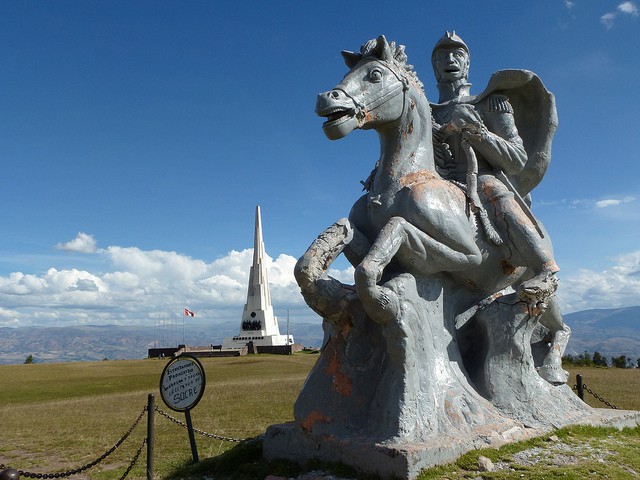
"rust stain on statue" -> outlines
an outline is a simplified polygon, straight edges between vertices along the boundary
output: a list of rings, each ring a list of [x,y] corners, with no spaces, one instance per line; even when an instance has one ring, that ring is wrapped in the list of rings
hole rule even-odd
[[[332,388],[338,393],[343,396],[350,396],[352,392],[353,384],[351,380],[341,369],[340,361],[338,359],[337,354],[334,354],[329,361],[325,371],[327,375],[332,375],[333,377]]]
[[[367,110],[366,112],[365,110],[365,118],[366,122],[369,122],[373,120],[373,118],[371,114],[371,111]]]
[[[428,182],[437,178],[438,178],[435,173],[427,170],[421,170],[414,172],[410,173],[400,178],[400,184],[404,187],[414,184],[419,183]]]
[[[517,269],[518,268],[514,266],[509,263],[504,259],[502,259],[501,262],[502,269],[503,273],[507,275],[511,275],[515,273]]]
[[[333,256],[329,255],[325,260],[322,266],[323,271],[327,271],[332,263],[334,259]]]
[[[537,317],[541,315],[545,312],[547,306],[540,303],[537,303],[537,304],[530,306],[528,314],[532,317]]]
[[[315,423],[320,422],[327,423],[331,423],[331,418],[318,411],[311,411],[304,419],[300,421],[300,425],[303,430],[307,432],[311,432]]]
[[[343,322],[340,328],[340,335],[345,341],[347,337],[351,331],[353,327],[352,323],[348,320]]]

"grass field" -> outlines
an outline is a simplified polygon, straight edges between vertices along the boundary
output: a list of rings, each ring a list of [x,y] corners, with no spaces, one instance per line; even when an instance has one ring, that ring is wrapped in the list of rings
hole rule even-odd
[[[583,376],[583,382],[588,388],[608,402],[620,409],[631,410],[640,410],[640,369],[626,369],[595,367],[565,367],[571,374],[568,384],[573,387],[576,383],[576,375],[579,374]],[[591,406],[599,408],[607,408],[606,404],[600,401],[590,393],[585,392],[584,400]]]
[[[166,361],[142,360],[0,366],[0,463],[29,472],[51,473],[76,468],[97,458],[115,444],[127,431],[146,405],[149,392],[156,394],[156,405],[179,420],[185,421],[184,414],[174,412],[164,405],[160,398],[158,384]],[[206,391],[201,401],[191,412],[194,426],[209,433],[240,439],[254,437],[264,432],[269,425],[293,419],[293,404],[310,369],[318,355],[297,354],[292,356],[261,355],[229,358],[203,359],[207,380]],[[157,414],[155,420],[155,472],[158,478],[165,478],[173,471],[192,461],[187,430]],[[102,463],[89,471],[89,475],[79,475],[72,478],[112,479],[120,477],[146,435],[146,419],[143,419],[127,441]],[[215,456],[233,447],[234,443],[197,436],[196,440],[200,458]],[[146,478],[145,460],[130,473],[129,478]]]
[[[34,473],[52,473],[74,469],[94,460],[114,445],[144,410],[149,392],[156,394],[156,405],[182,422],[185,415],[170,410],[162,403],[158,391],[159,378],[166,362],[158,360],[118,361],[0,366],[0,463]],[[240,439],[251,438],[263,433],[269,425],[293,419],[293,404],[317,355],[299,353],[292,356],[261,355],[203,360],[207,378],[206,392],[201,402],[192,412],[193,426],[210,433]],[[588,387],[618,408],[640,410],[640,370],[576,368],[571,371],[570,385],[575,384],[575,375],[580,373]],[[192,459],[186,429],[159,415],[155,415],[155,478],[183,477]],[[103,462],[85,473],[70,478],[119,479],[146,435],[146,418],[143,418],[128,440]],[[260,456],[252,445],[238,447],[233,443],[197,435],[196,439],[201,460],[227,452],[226,458]],[[146,478],[144,452],[139,463],[127,478]],[[468,478],[441,470],[443,477],[427,475],[423,478]],[[592,406],[603,407],[601,402],[588,393],[584,399]],[[640,435],[623,443],[640,446]],[[203,461],[204,469],[212,463]]]

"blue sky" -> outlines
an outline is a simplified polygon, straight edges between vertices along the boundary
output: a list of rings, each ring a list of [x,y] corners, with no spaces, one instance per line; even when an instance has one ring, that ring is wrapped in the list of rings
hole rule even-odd
[[[282,317],[289,308],[295,318],[314,318],[301,299],[291,273],[294,262],[322,230],[349,211],[378,156],[378,141],[373,132],[356,132],[337,142],[327,140],[314,113],[315,95],[336,85],[346,72],[339,51],[352,50],[380,34],[405,46],[430,99],[437,99],[429,53],[445,30],[455,30],[470,46],[472,92],[480,93],[492,72],[504,68],[533,69],[556,96],[560,125],[554,140],[552,166],[534,194],[534,211],[551,233],[561,271],[560,298],[566,312],[640,304],[640,189],[638,183],[640,139],[636,131],[640,99],[636,84],[640,74],[640,17],[635,2],[605,1],[485,2],[459,1],[454,9],[445,2],[314,2],[92,1],[38,1],[0,2],[0,59],[4,66],[0,82],[0,155],[5,166],[0,180],[2,227],[0,234],[0,326],[56,325],[80,323],[151,323],[178,315],[187,306],[203,321],[235,320],[242,312],[250,263],[255,205],[261,205],[274,309]],[[343,262],[335,274],[346,281],[350,273]]]

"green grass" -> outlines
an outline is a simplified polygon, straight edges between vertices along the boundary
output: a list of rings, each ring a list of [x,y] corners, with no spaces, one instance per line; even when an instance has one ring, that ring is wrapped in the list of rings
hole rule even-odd
[[[52,473],[78,467],[93,460],[111,447],[130,427],[146,405],[149,393],[155,393],[158,408],[185,422],[184,414],[172,411],[162,403],[158,390],[160,376],[166,362],[157,360],[119,361],[0,366],[0,421],[2,436],[0,443],[0,463],[31,472]],[[229,358],[203,359],[207,380],[206,391],[200,403],[191,412],[194,426],[207,432],[238,439],[251,438],[263,433],[269,425],[293,419],[293,404],[310,369],[317,359],[316,355],[297,354],[292,356],[261,355]],[[160,479],[192,462],[187,430],[161,416],[155,415],[155,472]],[[112,456],[90,471],[90,477],[98,479],[119,477],[146,435],[145,418],[130,437]],[[234,447],[233,443],[197,436],[199,458],[214,457]],[[130,473],[129,478],[146,478],[144,461]]]
[[[0,366],[0,463],[31,472],[53,473],[79,467],[95,459],[112,446],[127,431],[146,405],[148,393],[155,393],[157,406],[183,422],[184,415],[171,410],[162,403],[158,391],[159,378],[166,362],[158,360],[134,360],[73,363]],[[554,434],[560,439],[554,443],[545,437],[493,449],[470,452],[454,463],[425,471],[419,479],[506,478],[606,478],[636,478],[632,472],[640,472],[640,429],[618,431],[583,428],[562,429]],[[292,420],[294,402],[317,355],[298,354],[291,356],[258,355],[232,358],[202,359],[208,381],[201,403],[191,412],[194,426],[210,433],[241,439],[257,438],[269,425]],[[204,478],[215,474],[215,479],[260,480],[269,474],[291,477],[313,468],[321,468],[346,478],[367,478],[344,466],[311,464],[303,468],[290,462],[266,463],[261,456],[261,443],[257,440],[237,444],[195,435],[201,463],[193,466],[186,429],[155,414],[155,478]],[[575,383],[575,374],[580,372],[589,388],[620,408],[640,410],[640,370],[579,368],[571,370],[570,386]],[[128,440],[101,464],[74,478],[110,479],[120,477],[147,433],[145,417]],[[536,451],[531,449],[548,449],[549,454],[541,454],[537,466],[520,465],[513,458],[517,453]],[[500,471],[477,473],[477,458],[481,454],[504,466]],[[549,461],[563,453],[552,450],[560,445],[571,450],[570,464],[559,465]],[[145,453],[128,478],[145,479]],[[596,407],[604,406],[594,397],[587,395],[586,401]],[[595,457],[593,451],[607,452],[603,460]]]
[[[640,478],[640,427],[620,431],[612,428],[577,426],[559,430],[550,435],[522,442],[506,445],[499,449],[486,449],[470,452],[462,456],[454,463],[429,469],[420,475],[419,480],[453,479],[497,479],[504,480],[516,478],[529,479],[557,479],[580,480],[584,478],[635,479]],[[489,458],[498,468],[491,472],[478,472],[478,459],[480,455]]]

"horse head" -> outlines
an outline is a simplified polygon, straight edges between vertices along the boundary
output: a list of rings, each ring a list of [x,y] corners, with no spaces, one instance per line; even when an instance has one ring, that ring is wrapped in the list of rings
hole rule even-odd
[[[422,91],[422,84],[413,70],[412,66],[407,64],[407,58],[402,45],[396,46],[394,42],[389,43],[383,35],[368,42],[361,47],[360,53],[342,51],[346,64],[350,69],[341,82],[331,90],[318,95],[316,106],[316,114],[327,119],[323,126],[324,133],[331,140],[341,139],[355,129],[378,129],[390,122],[394,122],[401,118],[410,105],[416,106],[411,97],[422,97],[428,109],[428,103]]]

